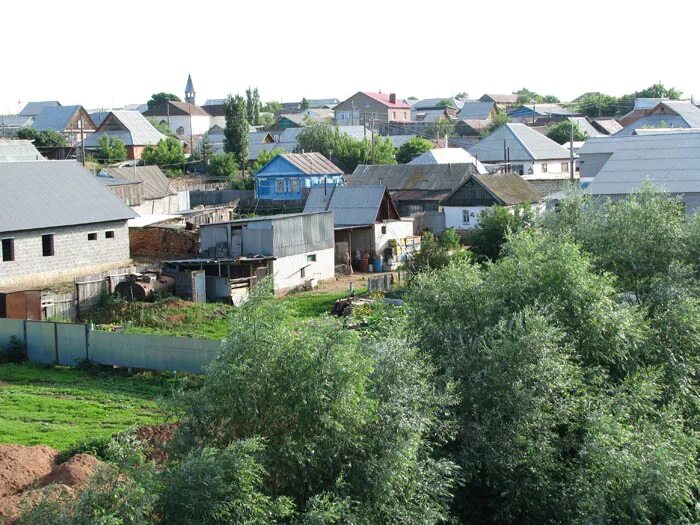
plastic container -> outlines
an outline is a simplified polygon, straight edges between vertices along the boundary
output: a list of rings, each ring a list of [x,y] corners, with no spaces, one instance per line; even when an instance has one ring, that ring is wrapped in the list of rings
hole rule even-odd
[[[374,272],[382,272],[383,267],[383,263],[382,259],[378,257],[374,259],[373,264]]]
[[[368,259],[360,259],[357,265],[358,272],[365,273],[368,271],[369,263]]]

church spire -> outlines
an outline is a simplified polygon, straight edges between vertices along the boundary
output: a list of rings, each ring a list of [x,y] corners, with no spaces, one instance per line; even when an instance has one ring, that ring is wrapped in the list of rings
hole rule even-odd
[[[196,94],[193,85],[191,74],[188,74],[188,78],[185,90],[185,101],[191,104],[195,104],[195,96]]]

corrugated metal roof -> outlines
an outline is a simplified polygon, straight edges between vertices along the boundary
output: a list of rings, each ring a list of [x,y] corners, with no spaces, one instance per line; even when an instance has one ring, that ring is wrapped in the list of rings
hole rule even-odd
[[[639,98],[635,98],[633,110],[642,110],[651,109],[655,107],[660,103],[668,99],[663,98],[647,98],[641,97]]]
[[[7,115],[0,115],[0,129],[5,128],[14,128],[31,127],[33,120],[33,116]]]
[[[413,121],[420,122],[437,122],[447,116],[445,109],[432,109],[416,110],[414,107],[411,112],[411,117]]]
[[[31,161],[44,160],[44,158],[35,147],[31,141],[18,139],[0,139],[0,162]]]
[[[569,117],[568,120],[575,123],[581,132],[586,133],[589,138],[604,136],[605,134],[596,129],[588,120],[586,117]]]
[[[471,101],[464,104],[457,116],[458,119],[463,120],[487,120],[495,106],[495,102],[471,102]]]
[[[392,144],[393,148],[398,148],[413,138],[418,135],[391,135],[386,137],[384,137],[389,139]]]
[[[101,171],[109,176],[119,179],[124,179],[143,183],[143,199],[157,199],[177,194],[177,192],[171,185],[169,180],[163,172],[158,166],[137,166],[135,167],[113,168],[105,168]]]
[[[637,129],[652,128],[686,128],[691,127],[681,116],[670,114],[660,115],[659,113],[642,117],[636,120],[631,124],[623,128],[614,135],[616,137],[621,137],[634,135]]]
[[[580,153],[611,153],[610,157],[588,187],[590,193],[607,195],[628,194],[638,190],[646,180],[651,181],[666,191],[673,193],[691,193],[700,192],[700,133],[693,131],[684,133],[679,131],[670,133],[650,133],[637,136],[617,137],[605,139],[595,139],[586,143]]]
[[[52,161],[14,162],[0,163],[0,231],[7,232],[105,222],[125,220],[137,215],[115,195],[77,162],[72,161]]]
[[[452,191],[467,176],[477,172],[476,167],[472,164],[450,164],[414,165],[407,164],[403,165],[359,165],[349,178],[348,186],[361,186],[384,185],[391,191],[404,190],[439,191]]]
[[[594,125],[599,127],[608,135],[612,135],[620,131],[623,127],[617,120],[613,119],[594,119]]]
[[[62,132],[66,130],[69,123],[76,113],[80,110],[81,106],[76,105],[70,106],[61,106],[55,107],[51,106],[43,108],[41,112],[35,117],[32,127],[38,131],[47,130],[52,130]],[[89,128],[86,124],[85,129]]]
[[[386,93],[370,92],[361,92],[361,93],[386,106],[392,108],[410,109],[410,106],[405,102],[407,101],[397,98],[396,97],[396,102],[390,102],[390,94]]]
[[[105,134],[119,138],[128,146],[134,146],[157,145],[159,141],[167,138],[155,128],[142,114],[137,111],[113,110],[101,123],[96,132],[87,136],[85,140],[85,147],[90,148],[96,148],[99,144],[99,139]]]
[[[451,97],[444,97],[442,98],[431,98],[419,100],[411,105],[413,109],[417,110],[432,109],[443,109],[446,107],[451,107],[457,109],[461,109],[465,103],[464,101]]]
[[[39,114],[45,107],[57,107],[61,106],[60,102],[56,101],[34,101],[26,104],[19,114],[21,116],[35,116]]]
[[[538,132],[521,123],[510,123],[502,126],[470,148],[469,152],[483,162],[504,162],[504,141],[510,149],[510,161],[525,161],[559,159],[569,159],[569,152],[560,145]]]
[[[352,187],[339,187],[326,191],[322,188],[312,188],[308,196],[304,211],[306,213],[313,212],[332,211],[334,215],[334,227],[371,225],[376,222],[384,194],[387,189],[383,186],[354,186]]]
[[[483,95],[479,100],[484,101],[484,99],[490,99],[495,102],[499,104],[514,104],[517,102],[518,94],[492,94],[488,93]]]
[[[487,171],[483,165],[473,156],[464,149],[459,147],[453,148],[436,148],[428,151],[411,160],[408,164],[412,165],[425,164],[474,164],[480,173],[486,173]]]
[[[564,116],[573,115],[576,113],[564,108],[560,104],[543,103],[541,104],[525,104],[512,109],[507,113],[511,117],[515,117],[534,114],[537,116],[544,116],[557,115]]]
[[[279,155],[284,159],[307,175],[335,175],[342,174],[344,171],[336,166],[322,154],[313,152],[315,153],[292,153]]]

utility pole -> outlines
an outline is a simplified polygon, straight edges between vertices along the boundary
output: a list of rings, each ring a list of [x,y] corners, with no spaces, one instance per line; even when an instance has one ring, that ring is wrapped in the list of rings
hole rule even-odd
[[[81,149],[81,161],[84,168],[85,166],[85,155],[84,134],[84,125],[83,120],[81,117],[78,121],[79,131],[80,129]]]
[[[532,124],[534,124],[535,120],[535,110],[536,104],[533,100],[532,111]]]
[[[602,93],[599,92],[598,95],[598,118],[602,117],[601,116],[601,103]]]
[[[575,122],[571,121],[570,136],[570,179],[572,183],[574,180],[574,123]]]
[[[372,161],[372,165],[376,164],[376,154],[375,143],[374,116],[372,116],[371,121],[371,143]]]

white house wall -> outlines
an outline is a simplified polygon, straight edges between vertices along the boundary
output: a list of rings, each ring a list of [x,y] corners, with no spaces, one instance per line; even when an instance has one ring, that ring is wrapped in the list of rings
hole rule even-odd
[[[128,227],[124,221],[86,225],[52,228],[19,232],[0,232],[0,239],[14,238],[14,261],[0,261],[0,286],[40,286],[52,283],[69,281],[81,275],[100,272],[118,266],[128,264],[130,260]],[[53,256],[42,256],[42,238],[43,234],[53,234],[54,252]],[[96,240],[88,240],[88,233],[96,233]],[[106,231],[114,232],[114,238],[106,238]]]
[[[413,235],[413,219],[397,221],[390,221],[383,223],[374,225],[374,247],[376,255],[383,256],[385,248],[388,248],[391,240],[399,240]],[[386,233],[382,233],[382,227],[386,227]]]
[[[479,223],[480,214],[485,210],[490,208],[485,206],[461,207],[455,207],[445,206],[443,209],[445,216],[445,228],[451,228],[465,230],[476,228]],[[469,213],[469,223],[465,224],[463,221],[463,210],[467,210]]]
[[[168,118],[167,116],[151,117],[159,122],[169,123],[169,127],[173,133],[178,133],[178,129],[182,127],[181,134],[187,137],[191,134],[194,135],[204,135],[210,128],[211,117],[207,116],[197,115],[192,117],[185,115],[172,115]],[[191,120],[192,131],[190,131],[190,118]]]
[[[333,247],[326,249],[284,257],[272,261],[272,267],[273,283],[275,292],[281,292],[298,287],[302,286],[310,279],[315,278],[320,281],[335,278],[335,249]],[[307,257],[316,255],[316,261],[309,261]]]

